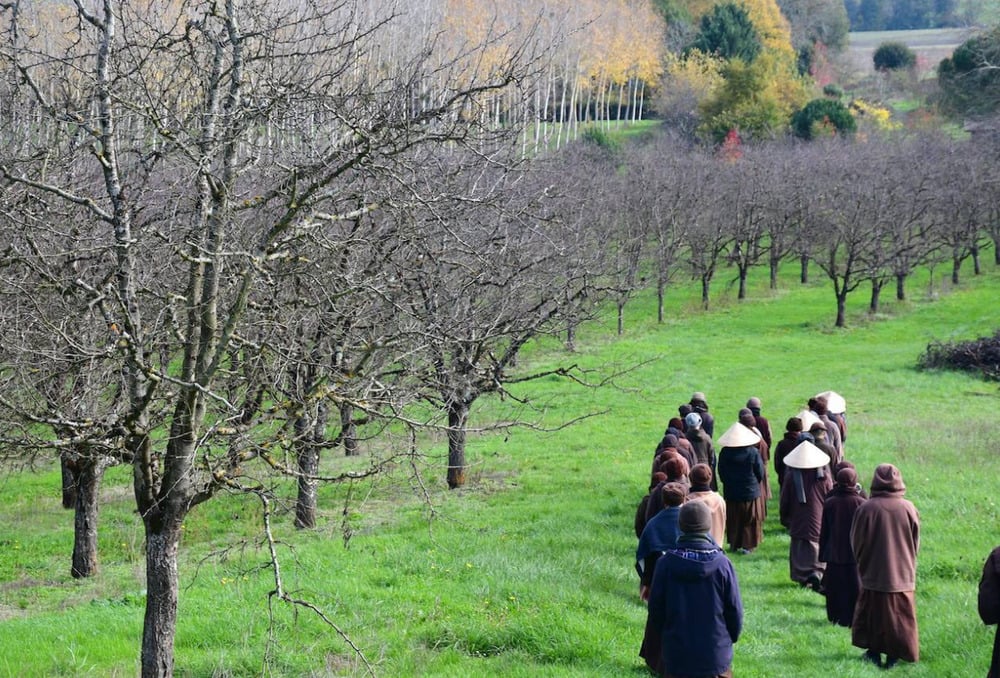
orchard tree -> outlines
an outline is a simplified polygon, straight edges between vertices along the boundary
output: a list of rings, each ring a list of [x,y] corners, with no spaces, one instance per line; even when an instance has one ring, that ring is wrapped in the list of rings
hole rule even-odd
[[[261,312],[307,234],[354,213],[387,208],[343,188],[360,172],[392,185],[399,160],[422,145],[476,146],[479,160],[493,143],[477,134],[490,95],[531,80],[529,42],[509,42],[495,63],[477,61],[478,49],[440,51],[434,18],[400,16],[401,8],[385,3],[267,2],[252,0],[156,3],[103,0],[59,5],[4,3],[1,63],[8,92],[1,179],[46,204],[79,211],[80,218],[43,223],[46,241],[6,251],[5,274],[65,280],[69,283],[31,291],[2,330],[6,353],[22,366],[60,354],[78,362],[82,385],[99,385],[105,373],[116,376],[91,398],[102,408],[83,420],[25,388],[1,403],[5,439],[21,438],[26,447],[58,446],[59,436],[46,436],[37,423],[59,428],[78,453],[115,446],[133,468],[135,506],[145,528],[146,600],[141,659],[143,676],[173,676],[178,592],[178,547],[186,515],[225,488],[254,492],[268,506],[268,489],[248,470],[256,461],[282,471],[283,431],[297,407],[261,407],[260,393],[278,394],[277,374],[296,353],[266,340],[283,336],[279,316]],[[85,298],[89,314],[75,316],[87,330],[65,327],[61,296]],[[62,271],[68,254],[80,251],[87,259],[78,276]],[[295,604],[275,568],[274,598]],[[25,314],[50,332],[19,335]],[[77,228],[88,237],[84,250],[71,243]],[[311,398],[326,397],[325,389],[312,389]]]

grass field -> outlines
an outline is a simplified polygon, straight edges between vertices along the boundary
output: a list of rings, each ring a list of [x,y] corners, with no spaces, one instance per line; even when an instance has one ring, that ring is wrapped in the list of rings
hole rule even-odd
[[[965,374],[917,372],[913,364],[929,340],[988,335],[999,325],[1000,274],[989,265],[987,274],[952,288],[923,274],[909,284],[910,302],[887,301],[881,314],[869,318],[861,290],[849,302],[849,328],[835,332],[832,291],[822,278],[800,287],[789,270],[776,293],[766,289],[765,272],[755,273],[748,301],[736,302],[735,289],[719,278],[709,312],[701,312],[694,287],[677,287],[669,292],[671,318],[657,326],[653,299],[643,295],[626,309],[626,335],[615,337],[613,316],[585,328],[573,355],[551,341],[531,347],[519,366],[525,373],[570,362],[604,375],[616,367],[639,366],[604,389],[587,389],[551,377],[520,390],[536,407],[520,417],[551,432],[518,428],[506,435],[471,438],[469,485],[455,492],[445,489],[443,447],[435,443],[419,470],[353,486],[323,489],[321,528],[297,534],[287,513],[275,517],[287,589],[319,606],[363,652],[371,671],[339,634],[306,609],[267,606],[273,579],[258,540],[260,507],[245,496],[221,497],[198,508],[185,525],[176,659],[179,676],[382,676],[597,677],[649,675],[637,655],[645,617],[633,568],[635,506],[646,490],[651,453],[668,419],[693,390],[705,391],[722,432],[751,395],[759,396],[777,434],[811,395],[830,388],[847,396],[849,428],[846,451],[867,483],[876,464],[889,460],[900,467],[923,522],[917,596],[922,661],[892,671],[908,678],[985,676],[993,635],[977,618],[975,596],[982,561],[999,540],[997,499],[1000,427],[998,387]],[[136,676],[143,609],[142,528],[131,507],[128,469],[110,470],[102,492],[100,576],[84,582],[69,578],[72,515],[60,509],[56,469],[45,467],[0,478],[0,676]],[[861,663],[847,630],[827,624],[821,598],[788,580],[787,542],[772,504],[761,549],[735,561],[746,608],[745,633],[736,647],[735,674],[741,678],[835,675],[846,678],[881,675],[881,670]],[[478,408],[476,426],[513,415],[508,402]],[[598,415],[558,431],[559,423],[591,412]],[[418,499],[422,483],[432,503]]]

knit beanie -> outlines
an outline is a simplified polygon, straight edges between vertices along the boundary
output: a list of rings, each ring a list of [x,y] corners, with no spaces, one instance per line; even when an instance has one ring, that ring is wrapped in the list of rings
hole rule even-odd
[[[711,467],[707,464],[703,463],[699,463],[692,467],[689,476],[692,485],[702,486],[706,486],[710,484],[713,476]]]
[[[681,507],[678,522],[679,527],[682,532],[688,534],[705,534],[710,532],[712,525],[712,518],[711,511],[705,502],[698,500],[694,500],[686,503]]]
[[[668,507],[679,506],[684,503],[687,496],[687,487],[681,483],[675,482],[668,482],[663,485],[662,492],[664,505]]]

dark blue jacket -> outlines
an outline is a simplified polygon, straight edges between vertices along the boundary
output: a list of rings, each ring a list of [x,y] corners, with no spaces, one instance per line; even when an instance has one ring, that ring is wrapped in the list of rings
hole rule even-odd
[[[718,477],[723,487],[723,497],[728,501],[752,501],[760,496],[760,483],[763,479],[765,471],[762,459],[756,445],[745,447],[725,447],[720,450],[718,457]]]
[[[648,605],[647,634],[657,634],[661,647],[659,669],[670,675],[696,677],[717,676],[730,667],[733,659],[733,645],[738,639],[742,629],[743,610],[738,582],[732,563],[708,535],[682,535],[675,549],[669,549],[657,562]]]
[[[661,554],[667,550],[676,546],[677,539],[681,534],[678,526],[680,506],[672,506],[663,509],[647,522],[640,536],[636,554],[636,569],[643,584],[649,585],[652,580],[655,565]]]

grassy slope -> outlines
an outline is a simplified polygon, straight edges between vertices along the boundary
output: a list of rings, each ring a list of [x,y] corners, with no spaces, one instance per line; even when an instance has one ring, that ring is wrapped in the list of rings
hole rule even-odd
[[[412,495],[416,480],[405,476],[352,490],[364,500],[348,517],[354,533],[346,550],[341,530],[344,487],[325,489],[323,526],[312,534],[294,534],[288,515],[279,518],[278,535],[294,545],[294,560],[286,549],[285,584],[324,608],[385,676],[647,676],[637,655],[644,619],[632,566],[634,506],[645,490],[651,451],[674,408],[694,390],[705,390],[722,431],[751,394],[760,397],[777,433],[811,394],[831,388],[848,397],[850,426],[847,453],[867,480],[877,462],[899,464],[924,522],[918,589],[922,661],[897,670],[895,675],[937,677],[985,674],[992,635],[975,616],[975,588],[982,561],[997,541],[997,387],[963,375],[922,373],[912,369],[915,358],[931,338],[972,337],[994,331],[1000,279],[991,273],[931,301],[926,279],[911,284],[912,303],[887,302],[885,314],[870,320],[861,314],[865,298],[851,299],[851,329],[832,331],[832,294],[823,280],[802,288],[788,279],[777,294],[762,288],[762,270],[746,303],[736,303],[724,281],[717,284],[713,311],[701,313],[692,289],[670,290],[673,318],[658,327],[649,297],[629,305],[626,337],[612,337],[613,321],[586,329],[576,355],[538,347],[521,363],[525,372],[568,361],[595,368],[652,361],[617,381],[618,389],[586,390],[549,378],[523,390],[543,412],[524,416],[549,426],[585,412],[606,412],[573,427],[549,433],[520,429],[501,437],[472,438],[470,484],[460,492],[445,491],[441,456],[431,458],[424,479],[435,502],[436,519]],[[0,488],[0,675],[135,675],[142,618],[142,532],[130,508],[126,469],[112,469],[104,489],[101,541],[103,573],[95,580],[79,583],[68,578],[71,515],[58,508],[57,474],[10,475]],[[265,558],[253,545],[202,562],[204,555],[253,537],[259,508],[243,498],[222,498],[199,508],[186,525],[177,662],[179,676],[258,674],[266,650],[272,659],[270,675],[361,675],[349,648],[311,613],[275,608],[276,643],[267,645],[267,572],[256,568]],[[747,610],[745,635],[737,646],[737,676],[877,675],[878,670],[861,664],[845,630],[827,625],[821,599],[787,580],[787,545],[772,509],[761,550],[736,562]],[[478,412],[480,420],[509,414],[496,406]]]

